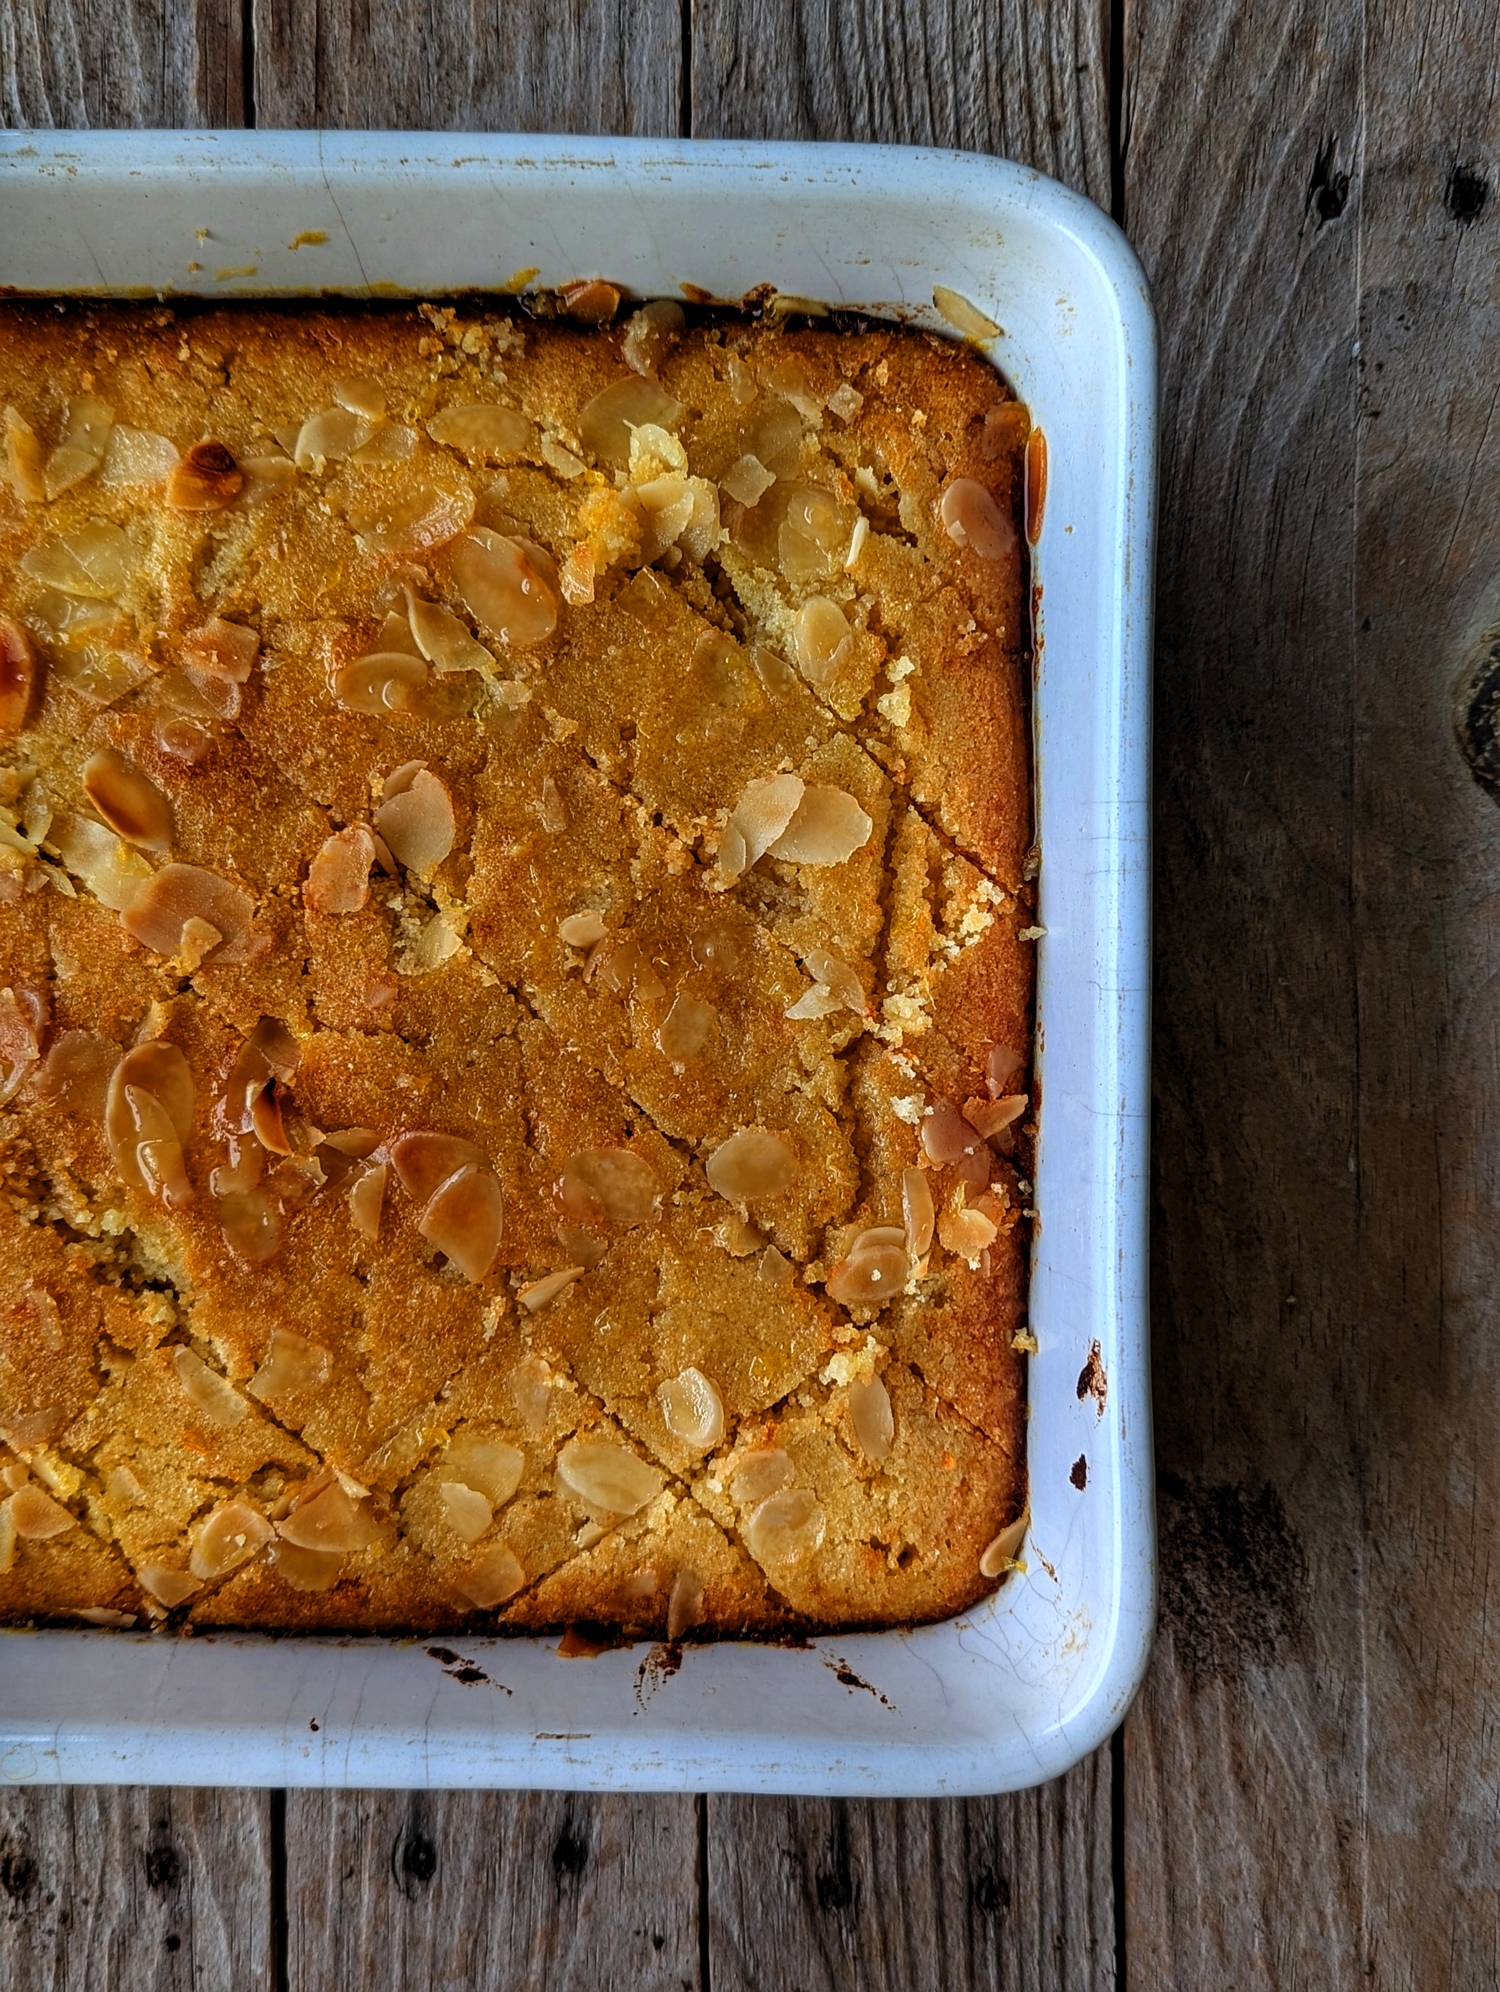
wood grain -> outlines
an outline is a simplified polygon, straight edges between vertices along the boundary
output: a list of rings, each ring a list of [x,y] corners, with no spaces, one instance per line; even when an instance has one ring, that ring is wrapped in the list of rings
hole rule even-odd
[[[1010,1992],[1081,1992],[1115,1985],[1115,1936],[1110,1868],[1110,1756],[1104,1750],[1062,1780],[1013,1798],[946,1802],[856,1803],[844,1801],[708,1800],[710,1985],[722,1992],[966,1992],[1003,1987]]]
[[[692,129],[695,136],[862,141],[959,147],[1021,159],[1087,193],[1109,207],[1109,0],[1054,0],[1042,7],[1019,0],[827,0],[692,0]]]
[[[594,1797],[557,1793],[290,1793],[287,1800],[288,1992],[443,1992],[460,1987],[524,1986],[530,1992],[591,1992],[627,1985],[642,1992],[687,1992],[698,1985],[698,1838],[694,1800],[685,1798]]]
[[[0,1789],[0,1984],[17,1992],[273,1992],[269,1796],[263,1792],[76,1787],[41,1790]]]
[[[241,0],[0,0],[0,124],[11,127],[189,127],[242,125],[246,111]]]
[[[676,134],[681,122],[682,45],[679,0],[635,0],[627,7],[594,0],[478,6],[467,0],[374,0],[371,5],[339,6],[324,0],[253,0],[255,114],[260,125],[434,130],[611,132],[629,135]]]
[[[1496,1155],[1492,1117],[1500,1001],[1493,970],[1500,821],[1455,752],[1450,695],[1466,636],[1499,575],[1494,178],[1500,135],[1489,62],[1499,28],[1492,3],[1439,10],[1141,4],[1131,10],[1126,217],[1157,288],[1165,345],[1163,537],[1159,603],[1156,1398],[1163,1490],[1164,1636],[1126,1747],[1127,1946],[1132,1976],[1153,1987],[1460,1987],[1497,1982],[1496,1742],[1484,1706],[1497,1655],[1486,1595],[1496,1544]]]

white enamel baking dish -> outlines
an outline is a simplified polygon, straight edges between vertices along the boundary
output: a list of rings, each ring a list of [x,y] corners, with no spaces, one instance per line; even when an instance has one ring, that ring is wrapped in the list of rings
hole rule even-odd
[[[1142,273],[1120,233],[1094,206],[1036,173],[986,157],[907,149],[396,134],[10,133],[0,135],[0,285],[35,292],[259,296],[316,291],[442,294],[602,272],[641,295],[676,295],[684,285],[730,300],[760,285],[948,329],[931,306],[935,285],[958,291],[1004,328],[988,348],[1047,434],[1051,473],[1036,568],[1042,588],[1035,720],[1040,810],[1039,1072],[1042,1094],[1032,1281],[1029,1451],[1032,1527],[1024,1569],[979,1609],[925,1629],[819,1639],[800,1649],[730,1643],[690,1649],[674,1674],[644,1647],[563,1661],[550,1640],[276,1640],[43,1630],[0,1637],[0,1778],[15,1782],[707,1789],[898,1796],[996,1792],[1050,1779],[1097,1746],[1120,1721],[1146,1666],[1154,1609],[1154,1542],[1146,1298],[1150,644],[1156,405],[1153,319]],[[1101,1402],[1082,1377],[1096,1342],[1107,1388]]]

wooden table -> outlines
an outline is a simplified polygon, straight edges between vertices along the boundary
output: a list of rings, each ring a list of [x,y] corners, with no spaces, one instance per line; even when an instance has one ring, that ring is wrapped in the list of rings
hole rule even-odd
[[[1454,698],[1467,648],[1500,613],[1500,0],[1279,0],[665,0],[428,0],[0,0],[0,120],[47,125],[366,125],[897,140],[1001,151],[1070,181],[1124,221],[1156,286],[1165,360],[1158,699],[1155,1369],[1163,1533],[1163,1627],[1148,1687],[1114,1743],[1057,1785],[1012,1799],[944,1804],[81,1789],[0,1795],[0,1985],[48,1988],[532,1989],[1082,1988],[1478,1988],[1500,1984],[1500,1772],[1489,1595],[1497,1538],[1500,1249],[1492,1110],[1500,1041],[1500,817],[1459,753]],[[1495,775],[1494,684],[1456,708],[1478,758]]]

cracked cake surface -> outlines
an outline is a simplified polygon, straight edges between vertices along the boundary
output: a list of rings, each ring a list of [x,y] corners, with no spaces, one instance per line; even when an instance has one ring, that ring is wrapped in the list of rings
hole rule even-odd
[[[1023,1519],[1033,926],[1024,408],[976,352],[911,330],[629,307],[596,282],[554,318],[478,305],[187,308],[8,303],[0,322],[0,1620],[339,1631],[532,1630],[593,1621],[630,1636],[780,1635],[946,1618],[991,1590],[1018,1556]]]

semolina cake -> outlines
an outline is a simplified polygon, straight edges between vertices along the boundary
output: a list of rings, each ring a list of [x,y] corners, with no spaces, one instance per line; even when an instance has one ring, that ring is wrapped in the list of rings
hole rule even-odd
[[[1024,1374],[1033,954],[1025,409],[974,350],[893,325],[635,306],[598,280],[534,304],[191,306],[11,301],[0,320],[0,1621],[411,1633],[600,1626],[621,1637],[781,1636],[945,1618],[992,1590],[1017,1556],[1025,1501]]]

